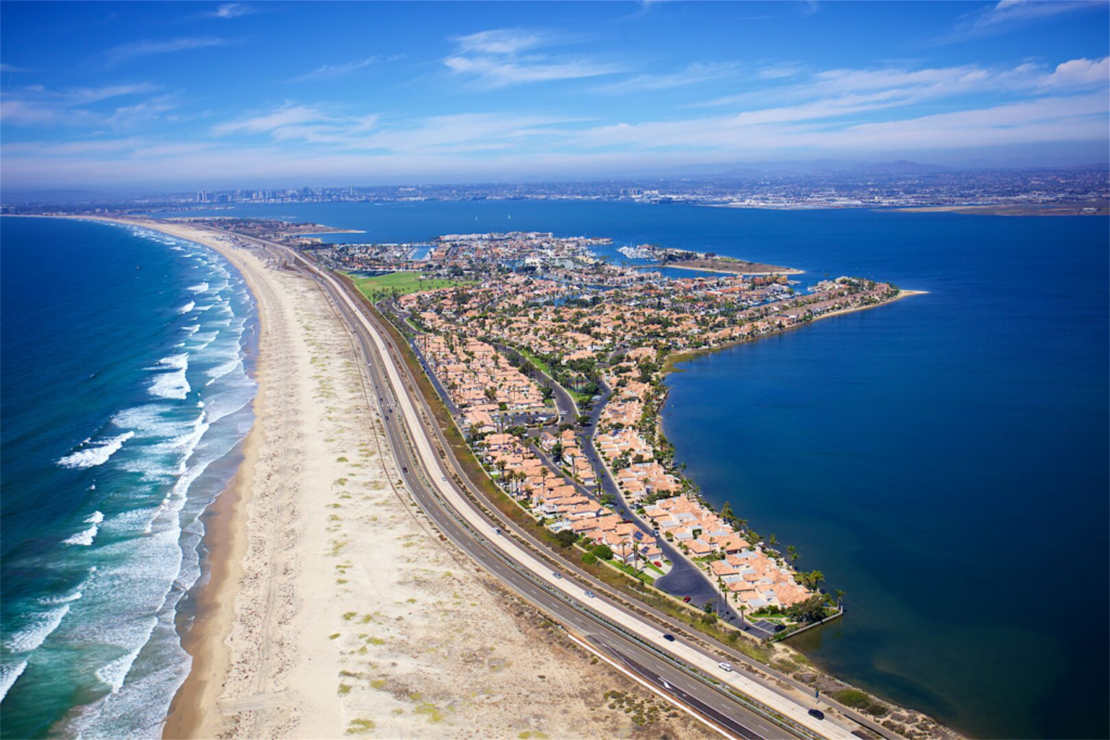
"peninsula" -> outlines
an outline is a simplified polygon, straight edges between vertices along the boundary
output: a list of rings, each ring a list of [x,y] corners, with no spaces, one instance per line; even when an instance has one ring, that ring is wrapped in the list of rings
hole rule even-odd
[[[219,224],[127,219],[125,223],[196,241],[219,251],[244,274],[258,304],[261,327],[256,415],[238,480],[209,521],[212,579],[198,598],[199,615],[185,642],[195,663],[166,724],[166,737],[341,736],[440,736],[448,726],[505,737],[625,733],[650,726],[673,735],[851,737],[853,732],[957,737],[925,716],[878,699],[818,671],[780,639],[842,613],[836,599],[820,590],[823,574],[793,569],[791,547],[784,553],[728,508],[714,512],[677,468],[657,421],[669,359],[769,335],[842,312],[878,306],[910,294],[889,284],[845,277],[801,289],[782,275],[695,277],[677,280],[600,260],[589,248],[606,240],[527,233],[440,236],[419,259],[408,258],[406,281],[375,286],[375,256],[406,261],[395,245],[302,245],[297,234],[262,238]],[[342,274],[357,265],[358,283]]]

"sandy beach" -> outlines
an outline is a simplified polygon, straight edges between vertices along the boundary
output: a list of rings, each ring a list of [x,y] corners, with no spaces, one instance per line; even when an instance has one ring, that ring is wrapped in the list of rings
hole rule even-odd
[[[572,643],[553,623],[500,587],[438,534],[404,491],[381,430],[375,399],[367,395],[351,339],[322,293],[307,278],[270,268],[260,254],[234,247],[188,225],[142,224],[219,249],[244,275],[257,301],[261,328],[254,426],[245,443],[243,464],[232,486],[206,518],[213,577],[198,598],[198,620],[184,643],[194,660],[191,674],[176,697],[164,730],[164,737],[241,738],[274,737],[624,737],[635,732],[634,716],[645,716],[653,733],[692,738],[717,735]]]

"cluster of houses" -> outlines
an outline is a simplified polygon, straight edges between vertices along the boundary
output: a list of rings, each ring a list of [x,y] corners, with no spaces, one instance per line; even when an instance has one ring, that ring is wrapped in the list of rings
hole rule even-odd
[[[614,392],[599,417],[595,445],[613,472],[618,487],[627,502],[635,506],[649,497],[675,493],[681,489],[680,482],[657,461],[655,451],[638,430],[650,385],[637,379],[639,362],[656,360],[657,351],[649,346],[629,351],[622,362],[610,368],[605,376],[606,383]]]
[[[495,433],[484,437],[479,444],[479,451],[485,463],[496,472],[505,490],[522,503],[554,533],[569,530],[582,537],[590,544],[610,546],[616,560],[630,565],[642,567],[648,562],[659,562],[662,553],[655,544],[653,535],[630,522],[625,521],[585,493],[569,479],[551,469],[530,446],[516,436],[504,433]],[[550,444],[551,448],[560,443],[570,444],[574,433],[569,430]]]
[[[504,490],[523,503],[555,533],[569,529],[591,544],[610,546],[616,560],[638,567],[660,561],[661,554],[651,533],[623,520],[584,491],[596,485],[596,473],[581,450],[575,432],[567,428],[557,435],[544,430],[536,442],[553,463],[548,465],[533,447],[517,436],[500,431],[497,420],[503,412],[542,411],[545,407],[538,386],[509,363],[493,346],[472,338],[454,339],[436,334],[422,334],[415,340],[439,381],[457,407],[465,425],[480,439],[477,450],[488,468],[496,474]]]
[[[661,499],[644,507],[644,514],[662,534],[691,556],[701,560],[710,574],[730,599],[751,613],[772,605],[785,608],[804,601],[813,594],[794,580],[794,571],[785,564],[778,555],[767,551],[759,544],[751,544],[738,534],[731,525],[716,513],[683,495]]]
[[[502,410],[515,413],[540,412],[545,410],[543,395],[538,385],[522,373],[491,345],[476,339],[453,339],[451,335],[421,334],[416,339],[416,343],[433,371],[458,408],[469,429],[481,435],[497,431],[496,417]]]
[[[541,432],[538,443],[541,448],[571,473],[572,477],[588,487],[593,487],[597,485],[596,474],[593,467],[580,449],[577,437],[572,429],[565,429],[558,436],[546,430]]]
[[[803,295],[783,276],[716,276],[684,278],[660,284],[642,282],[610,290],[592,290],[570,279],[540,279],[521,273],[500,274],[477,285],[404,296],[400,304],[430,332],[416,339],[432,369],[461,412],[470,430],[480,436],[479,452],[491,470],[496,469],[503,486],[555,532],[568,530],[612,549],[617,560],[638,566],[661,558],[652,535],[597,502],[595,472],[581,451],[575,431],[541,432],[535,449],[518,437],[500,432],[498,412],[535,410],[543,407],[542,391],[481,338],[493,337],[557,364],[591,359],[603,363],[627,348],[619,362],[603,369],[602,378],[613,393],[598,418],[594,442],[626,502],[641,509],[657,530],[703,567],[731,601],[752,612],[768,607],[788,608],[813,596],[777,552],[745,540],[727,520],[683,494],[685,482],[662,462],[652,444],[658,437],[644,413],[658,403],[653,386],[660,374],[658,346],[674,351],[720,346],[729,342],[771,334],[829,313],[883,302],[899,295],[892,285],[848,278],[820,282]],[[470,236],[446,238],[436,250],[448,262],[472,257],[508,261],[552,238],[545,234],[528,234],[485,241]],[[582,245],[567,243],[558,247],[572,253]]]

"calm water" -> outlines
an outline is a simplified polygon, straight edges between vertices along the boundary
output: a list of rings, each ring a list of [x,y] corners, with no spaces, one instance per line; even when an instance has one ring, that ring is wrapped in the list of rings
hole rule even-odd
[[[100,224],[59,220],[3,218],[2,228],[2,506],[0,690],[4,737],[76,736],[87,737],[158,737],[169,702],[190,667],[174,625],[178,610],[188,606],[187,593],[202,575],[201,512],[224,487],[238,460],[237,445],[251,425],[254,385],[244,365],[255,333],[253,304],[241,277],[220,257],[205,248],[147,232]]]
[[[821,665],[854,682],[930,713],[966,732],[985,737],[1107,737],[1108,676],[1108,412],[1108,221],[1103,218],[1012,218],[854,211],[778,212],[594,203],[481,202],[256,206],[214,214],[278,216],[367,230],[368,234],[328,237],[337,241],[409,241],[452,232],[526,230],[613,237],[619,245],[645,242],[698,249],[806,269],[805,281],[846,274],[892,280],[903,287],[931,292],[887,307],[823,321],[808,328],[697,359],[672,376],[665,426],[689,472],[713,502],[727,501],[759,531],[799,547],[801,567],[823,570],[829,587],[846,590],[847,618],[796,642]]]

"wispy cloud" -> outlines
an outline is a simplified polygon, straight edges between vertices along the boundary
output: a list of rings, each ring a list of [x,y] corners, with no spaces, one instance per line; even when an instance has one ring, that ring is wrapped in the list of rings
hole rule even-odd
[[[1000,34],[1058,15],[1101,7],[1103,3],[1087,0],[1000,0],[996,4],[970,13],[962,17],[951,32],[940,37],[925,42],[924,46],[937,46]]]
[[[114,67],[129,61],[148,56],[215,47],[225,46],[233,42],[227,39],[216,37],[187,37],[158,41],[147,40],[128,43],[109,49],[104,56],[107,67]]]
[[[215,126],[212,131],[215,136],[222,136],[238,133],[255,134],[272,132],[283,127],[325,121],[329,119],[320,109],[311,106],[287,104],[272,112],[261,115],[249,117]]]
[[[606,75],[624,71],[624,65],[599,60],[591,57],[553,54],[542,50],[568,43],[568,39],[523,29],[495,29],[455,38],[456,52],[444,60],[444,64],[456,74],[470,78],[473,85],[480,88],[491,89],[529,83],[586,78]]]
[[[600,86],[595,90],[607,94],[618,94],[634,92],[655,91],[683,87],[735,76],[740,72],[740,65],[732,63],[694,63],[679,72],[653,75],[647,74],[639,75],[620,81]]]
[[[227,3],[219,5],[216,10],[206,14],[209,17],[214,17],[224,19],[232,19],[255,13],[258,10],[253,6],[247,4],[235,2],[237,3]]]
[[[914,68],[903,66],[887,66],[870,69],[843,68],[819,71],[799,77],[788,83],[770,88],[759,86],[745,92],[713,99],[694,107],[713,107],[779,104],[856,94],[883,92],[887,100],[905,105],[978,93],[1035,93],[1046,87],[1079,87],[1107,83],[1108,71],[1106,60],[1077,59],[1059,65],[1054,71],[1043,65],[1025,63],[1012,67],[984,67],[977,65]]]
[[[459,53],[471,53],[501,55],[511,55],[544,45],[550,45],[550,38],[538,32],[521,29],[494,29],[454,38]]]
[[[457,153],[514,149],[524,141],[544,137],[555,140],[568,134],[561,126],[579,121],[562,117],[505,113],[466,113],[385,121],[376,114],[357,116],[332,115],[319,106],[287,104],[274,111],[215,126],[212,133],[218,137],[234,134],[265,135],[273,142],[301,142],[332,147],[347,151],[375,151],[394,154]]]
[[[106,126],[115,112],[107,113],[102,110],[90,110],[89,106],[113,99],[150,93],[156,90],[156,86],[145,83],[134,84],[71,88],[59,91],[49,90],[40,86],[31,86],[4,93],[0,100],[0,118],[4,125],[19,126],[63,125],[68,126]]]
[[[293,78],[288,82],[300,82],[315,79],[332,79],[369,66],[380,60],[379,56],[372,56],[361,60],[335,65],[323,65],[302,75]]]
[[[0,63],[0,73],[9,72],[25,72],[29,71],[29,70],[5,63]]]

